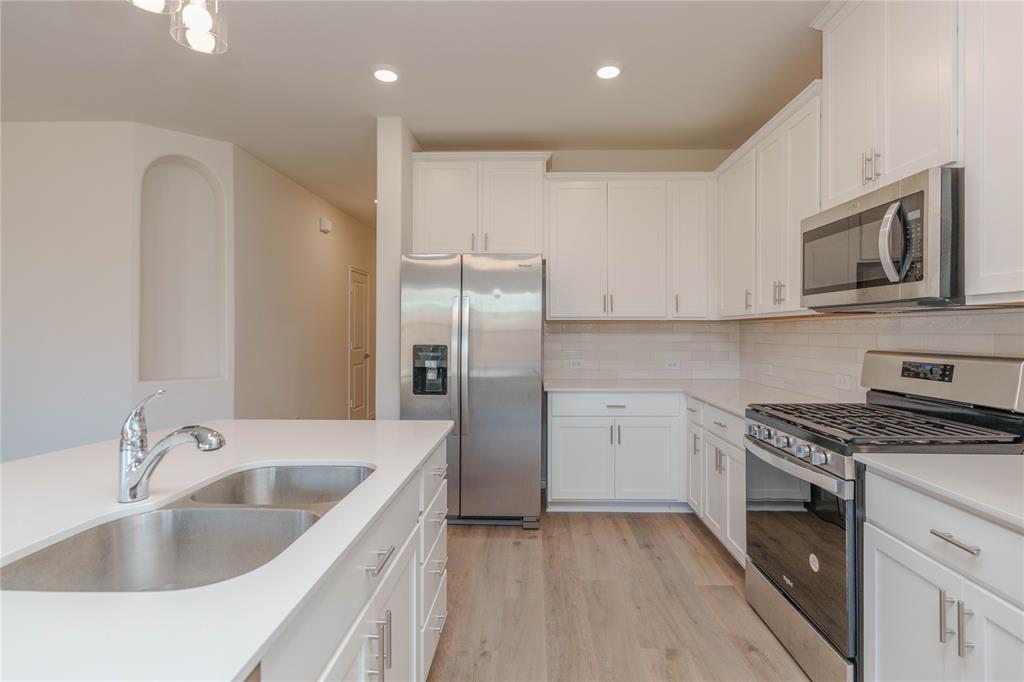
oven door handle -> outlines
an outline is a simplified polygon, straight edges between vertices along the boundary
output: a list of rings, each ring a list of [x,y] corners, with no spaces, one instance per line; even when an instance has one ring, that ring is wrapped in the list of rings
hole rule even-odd
[[[765,448],[750,436],[745,436],[746,450],[769,465],[792,475],[799,479],[821,488],[844,500],[852,500],[854,497],[853,482],[839,479],[789,460],[786,456],[775,453]]]

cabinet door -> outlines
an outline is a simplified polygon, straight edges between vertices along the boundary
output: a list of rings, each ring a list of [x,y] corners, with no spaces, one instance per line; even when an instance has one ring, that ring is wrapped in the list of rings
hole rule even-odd
[[[615,471],[614,476],[615,498],[622,500],[678,500],[680,495],[680,470],[681,448],[678,418],[637,417],[637,418],[615,418]]]
[[[669,306],[671,318],[707,318],[708,247],[707,242],[707,183],[703,181],[674,181],[668,183],[667,190],[669,255],[670,259],[669,267],[671,282]]]
[[[542,231],[543,164],[535,161],[480,161],[480,214],[478,246],[484,252],[498,253],[540,254]]]
[[[823,120],[824,130],[822,156],[823,208],[827,208],[868,191],[867,157],[875,140],[877,81],[881,41],[883,2],[863,1],[847,3],[823,29]]]
[[[376,669],[378,651],[376,641],[372,639],[377,636],[377,629],[372,622],[372,601],[360,615],[356,623],[346,637],[318,679],[324,682],[362,682],[368,679],[367,671]]]
[[[614,420],[609,418],[588,417],[580,418],[552,417],[549,422],[549,482],[552,500],[610,500],[615,498],[614,477],[615,473],[614,452]]]
[[[784,123],[786,154],[786,216],[782,262],[779,290],[780,310],[785,311],[803,310],[800,304],[802,269],[802,236],[801,221],[820,212],[820,97],[815,97]]]
[[[703,433],[701,428],[689,422],[688,426],[689,436],[687,463],[687,474],[686,478],[687,492],[687,501],[699,519],[704,517],[703,496],[704,476],[702,447]]]
[[[608,287],[610,316],[620,318],[665,317],[667,288],[666,269],[667,258],[666,185],[664,181],[617,181],[608,183],[607,193],[608,233]]]
[[[723,458],[726,480],[727,509],[725,545],[741,565],[745,565],[746,533],[746,479],[745,452],[731,445],[726,444],[723,450],[725,454]]]
[[[703,466],[706,484],[704,490],[704,513],[703,520],[716,537],[723,541],[725,532],[727,511],[726,498],[727,493],[724,461],[727,457],[722,444],[715,438],[705,432],[702,445],[703,449]]]
[[[867,522],[864,529],[864,679],[869,682],[873,680],[961,680],[962,668],[956,656],[956,600],[960,597],[961,579],[935,562]],[[939,626],[944,622],[946,626],[945,632]]]
[[[724,316],[741,315],[752,312],[755,275],[754,257],[756,244],[755,228],[756,222],[756,185],[755,150],[751,149],[719,177],[719,218],[720,222],[719,239],[719,311]]]
[[[963,585],[963,606],[970,614],[965,611],[964,629],[961,634],[966,642],[974,646],[965,650],[966,680],[1024,680],[1024,612],[966,580]]]
[[[600,318],[607,316],[607,248],[608,244],[606,182],[555,182],[548,185],[548,315],[552,318]]]
[[[384,678],[396,682],[415,682],[417,666],[416,661],[416,642],[419,630],[416,620],[415,593],[417,560],[416,552],[418,532],[418,527],[404,545],[373,601],[374,624],[383,627],[384,640],[376,643],[384,646],[383,656],[377,655],[374,665],[385,664]],[[375,653],[379,654],[382,650],[375,648]]]
[[[1017,2],[987,2],[962,2],[964,55],[964,110],[961,130],[965,168],[966,224],[970,235],[965,244],[966,292],[968,296],[991,297],[995,300],[1012,302],[1024,300],[1024,233],[1020,223],[1024,208],[1024,129],[1020,122],[1024,119],[1024,4]]]
[[[476,242],[478,198],[477,162],[455,162],[421,161],[414,163],[413,196],[413,250],[417,253],[453,253],[474,251],[481,247]]]
[[[952,0],[926,0],[918,2],[877,2],[883,13],[881,71],[877,77],[876,138],[872,148],[881,155],[873,159],[872,174],[878,185],[886,185],[923,170],[955,161],[957,157],[956,133],[957,91],[956,85],[957,23],[957,3]]]
[[[779,127],[757,146],[757,174],[756,199],[757,209],[755,309],[757,313],[775,312],[781,308],[778,302],[778,285],[785,271],[787,244],[788,217],[787,212],[787,137],[785,128]]]

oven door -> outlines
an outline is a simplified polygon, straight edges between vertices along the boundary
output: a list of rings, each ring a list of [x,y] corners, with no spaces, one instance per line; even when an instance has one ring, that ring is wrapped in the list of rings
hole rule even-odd
[[[844,656],[851,658],[856,654],[856,629],[855,625],[856,579],[854,482],[840,479],[810,466],[791,455],[746,436],[747,505],[746,510],[747,552],[749,560],[791,601]]]

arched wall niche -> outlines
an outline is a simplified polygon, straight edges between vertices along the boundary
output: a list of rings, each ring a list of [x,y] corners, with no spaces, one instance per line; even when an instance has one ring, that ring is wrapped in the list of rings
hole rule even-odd
[[[225,376],[225,245],[224,194],[216,177],[206,165],[183,155],[167,155],[156,159],[146,168],[141,185],[139,300],[139,378],[142,382],[220,378]]]

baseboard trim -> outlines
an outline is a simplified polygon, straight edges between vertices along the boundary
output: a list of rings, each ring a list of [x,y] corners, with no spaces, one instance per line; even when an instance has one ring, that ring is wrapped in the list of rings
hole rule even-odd
[[[583,501],[561,502],[548,502],[546,509],[547,513],[576,512],[663,513],[693,513],[692,509],[686,502],[629,502],[599,501],[591,502]]]

